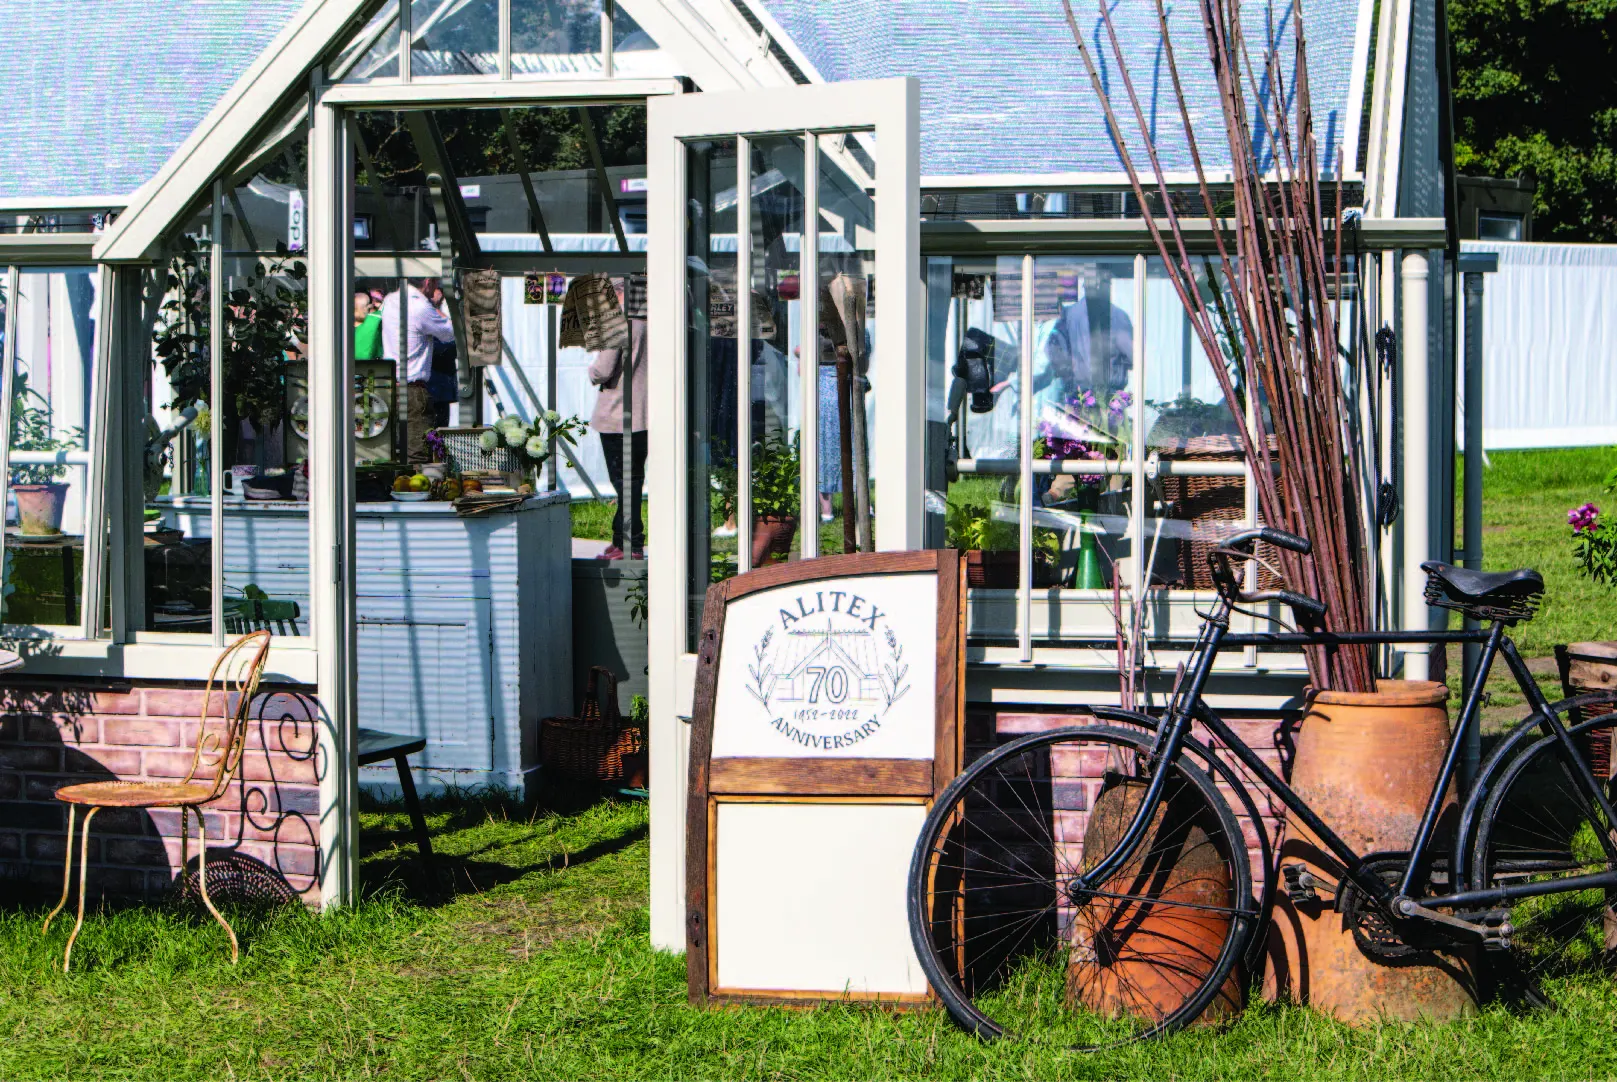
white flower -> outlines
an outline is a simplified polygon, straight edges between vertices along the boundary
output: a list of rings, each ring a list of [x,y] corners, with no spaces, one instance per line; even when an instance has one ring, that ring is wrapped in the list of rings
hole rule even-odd
[[[515,448],[522,447],[528,440],[530,433],[520,425],[508,426],[504,431],[505,442],[510,447]]]
[[[554,427],[561,422],[561,416],[556,410],[546,410],[543,415],[544,422],[548,426]]]
[[[484,453],[491,453],[499,446],[500,440],[499,434],[493,429],[487,429],[480,435],[480,444],[481,448]]]
[[[500,417],[495,423],[495,428],[499,430],[502,436],[508,435],[511,430],[525,427],[521,419],[512,413]]]
[[[526,440],[525,449],[528,456],[537,461],[543,461],[549,456],[547,441],[539,435],[535,435]]]

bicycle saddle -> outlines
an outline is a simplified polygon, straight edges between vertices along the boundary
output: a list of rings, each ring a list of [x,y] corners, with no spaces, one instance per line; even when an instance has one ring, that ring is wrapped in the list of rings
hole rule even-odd
[[[1435,561],[1421,563],[1421,568],[1429,574],[1425,595],[1429,604],[1460,611],[1479,619],[1522,620],[1532,617],[1545,589],[1543,578],[1536,570],[1525,568],[1502,572],[1485,572],[1461,568]]]

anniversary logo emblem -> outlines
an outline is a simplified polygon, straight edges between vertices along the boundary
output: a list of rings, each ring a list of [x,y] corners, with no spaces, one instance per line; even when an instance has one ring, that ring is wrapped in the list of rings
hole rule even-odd
[[[776,618],[752,645],[753,661],[747,665],[747,692],[769,712],[768,725],[785,739],[809,749],[834,750],[856,745],[880,731],[886,714],[910,689],[904,646],[885,612],[865,597],[845,589],[807,588],[778,608]]]

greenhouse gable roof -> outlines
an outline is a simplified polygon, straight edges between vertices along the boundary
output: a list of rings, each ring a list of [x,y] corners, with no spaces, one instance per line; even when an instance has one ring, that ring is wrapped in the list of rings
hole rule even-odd
[[[151,178],[303,4],[297,0],[0,0],[0,38],[6,46],[0,65],[6,105],[0,112],[0,198],[53,200],[103,198],[116,204]]]
[[[1120,162],[1058,0],[774,0],[750,0],[767,12],[826,81],[842,81],[906,75],[918,77],[921,88],[921,172],[932,178],[992,175],[1119,174]],[[1304,13],[1316,131],[1322,145],[1353,147],[1361,98],[1366,0],[1311,0]],[[1191,168],[1153,2],[1121,0],[1111,8],[1129,70],[1167,170],[1180,173]],[[1170,33],[1204,161],[1210,172],[1225,172],[1230,156],[1222,141],[1219,107],[1196,3],[1168,3]],[[1142,142],[1095,3],[1074,0],[1074,9],[1140,168],[1147,171]],[[1244,0],[1243,11],[1250,52],[1261,56],[1269,11],[1289,71],[1296,2]]]

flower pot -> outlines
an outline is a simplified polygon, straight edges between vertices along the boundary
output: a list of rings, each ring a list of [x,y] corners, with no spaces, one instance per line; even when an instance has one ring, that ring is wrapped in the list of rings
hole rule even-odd
[[[1360,854],[1406,851],[1414,835],[1450,739],[1445,685],[1430,681],[1381,680],[1374,693],[1311,691],[1297,735],[1290,784],[1343,840]],[[1345,917],[1327,893],[1312,901],[1292,902],[1283,890],[1278,893],[1268,946],[1269,973],[1264,988],[1271,996],[1283,993],[1349,1023],[1426,1018],[1448,1021],[1475,1012],[1475,959],[1460,947],[1451,952],[1427,951],[1396,959],[1370,956],[1361,950]],[[1340,871],[1326,849],[1299,819],[1288,815],[1285,839],[1278,852],[1279,866],[1302,864],[1326,882],[1338,882]],[[1435,837],[1452,837],[1455,803],[1451,788]]]
[[[967,570],[968,586],[976,588],[1016,588],[1018,584],[1018,553],[1014,550],[968,550],[967,555]]]
[[[40,484],[19,484],[11,486],[17,502],[20,534],[32,536],[52,536],[60,533],[68,484],[59,482]]]
[[[1599,692],[1617,694],[1617,642],[1582,642],[1555,646],[1555,654],[1564,695],[1570,697]],[[1612,776],[1612,758],[1611,735],[1609,731],[1578,738],[1585,743],[1584,750],[1596,778],[1607,779]],[[1570,726],[1611,711],[1614,707],[1609,706],[1588,710],[1574,708],[1563,721]]]
[[[1094,952],[1103,946],[1117,957],[1103,974],[1069,963],[1066,998],[1105,1016],[1165,1014],[1184,1000],[1186,974],[1205,972],[1218,957],[1229,934],[1230,918],[1225,911],[1232,885],[1228,865],[1207,828],[1218,829],[1199,802],[1168,799],[1158,806],[1144,845],[1098,889],[1103,893],[1090,903],[1092,920],[1072,922],[1072,950]],[[1132,821],[1149,784],[1142,779],[1109,778],[1094,801],[1085,829],[1083,847],[1085,869],[1091,868],[1113,850]],[[1209,1023],[1230,1017],[1243,1007],[1244,976],[1237,967],[1229,976],[1199,1019]],[[1152,881],[1151,894],[1163,904],[1142,905],[1130,897],[1147,877]]]
[[[761,517],[755,521],[752,539],[752,567],[758,567],[786,560],[790,552],[799,521],[795,515],[780,518]]]

